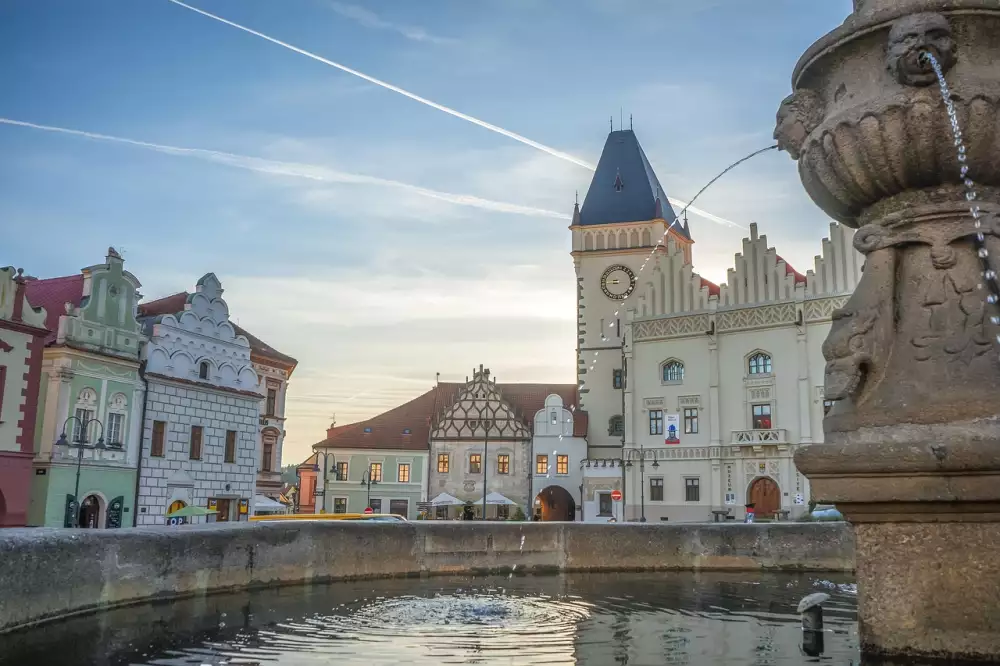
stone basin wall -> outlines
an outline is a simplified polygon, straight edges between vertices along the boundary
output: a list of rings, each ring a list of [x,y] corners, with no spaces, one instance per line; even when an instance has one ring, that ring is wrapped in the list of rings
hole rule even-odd
[[[663,570],[852,571],[854,567],[854,533],[847,523],[689,524],[669,525],[548,523],[494,523],[416,522],[401,524],[339,521],[267,522],[106,530],[20,529],[0,530],[0,632],[75,614],[150,600],[175,598],[251,588],[348,579],[510,571],[529,573]]]

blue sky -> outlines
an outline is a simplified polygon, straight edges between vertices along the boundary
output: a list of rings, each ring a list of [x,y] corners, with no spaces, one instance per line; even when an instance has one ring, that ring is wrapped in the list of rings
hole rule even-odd
[[[238,154],[236,159],[173,153],[0,123],[0,265],[15,264],[40,277],[70,274],[101,259],[108,245],[120,247],[149,299],[191,287],[209,270],[222,280],[234,318],[261,338],[301,360],[292,384],[285,463],[304,458],[335,411],[340,424],[374,415],[429,388],[436,373],[455,381],[483,362],[503,381],[574,381],[574,288],[567,223],[549,215],[500,212],[493,201],[570,215],[576,190],[584,197],[590,171],[163,0],[3,0],[0,8],[0,117],[165,145]],[[805,48],[848,16],[851,0],[342,0],[192,0],[188,3],[595,164],[613,117],[632,115],[636,133],[669,195],[685,200],[730,162],[770,142],[775,110],[789,90],[792,67]],[[703,195],[697,206],[746,226],[755,220],[781,254],[801,270],[809,269],[830,221],[807,200],[788,155],[769,153],[738,169]],[[712,280],[722,280],[744,232],[692,215],[696,270]],[[386,180],[449,194],[443,198],[389,184]],[[463,205],[471,196],[487,202]]]

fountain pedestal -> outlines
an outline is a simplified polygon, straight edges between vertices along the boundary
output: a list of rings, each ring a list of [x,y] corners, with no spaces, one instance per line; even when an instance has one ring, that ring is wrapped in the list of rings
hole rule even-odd
[[[823,352],[826,359],[825,397],[836,402],[824,423],[825,443],[800,448],[795,464],[810,479],[814,500],[833,503],[856,527],[860,633],[863,651],[889,655],[1000,658],[1000,339],[1000,305],[987,303],[991,278],[984,275],[974,238],[979,232],[994,271],[1000,259],[1000,76],[1000,7],[995,0],[855,0],[853,15],[804,53],[793,75],[794,93],[781,104],[775,138],[797,162],[804,188],[817,205],[834,218],[857,229],[854,246],[866,256],[863,279],[845,307],[837,313]],[[935,74],[923,54],[935,56],[950,85],[966,151],[958,150]],[[967,202],[965,177],[975,181],[976,199]],[[970,209],[978,205],[979,227]]]

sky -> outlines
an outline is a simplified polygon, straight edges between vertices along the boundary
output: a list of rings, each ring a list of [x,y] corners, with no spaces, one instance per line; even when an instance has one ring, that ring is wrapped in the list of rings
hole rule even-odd
[[[668,196],[686,201],[728,164],[771,143],[776,109],[790,90],[790,73],[803,50],[850,14],[852,0],[184,0],[188,4],[482,122],[478,124],[166,0],[0,0],[0,265],[15,265],[40,278],[68,275],[102,260],[109,245],[120,250],[148,300],[189,289],[208,271],[220,277],[234,321],[300,362],[290,383],[283,464],[301,462],[335,415],[338,425],[370,417],[428,390],[436,380],[461,381],[482,363],[502,382],[575,382],[575,291],[568,225],[575,197],[584,198],[597,161],[611,123],[631,123]],[[773,150],[732,171],[694,204],[733,225],[691,214],[695,269],[710,280],[723,281],[751,221],[793,266],[809,270],[831,223],[803,192],[792,159]],[[535,148],[485,124],[542,145]]]

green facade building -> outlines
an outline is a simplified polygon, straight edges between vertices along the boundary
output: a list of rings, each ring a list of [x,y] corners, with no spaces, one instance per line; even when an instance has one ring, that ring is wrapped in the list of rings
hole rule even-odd
[[[32,526],[109,528],[134,525],[137,463],[139,457],[144,386],[139,374],[139,351],[142,338],[136,315],[140,284],[132,274],[124,270],[122,257],[111,247],[104,263],[83,269],[79,275],[33,281],[28,284],[29,300],[43,304],[48,314],[46,325],[50,332],[44,348],[36,427],[35,454],[28,522]]]

